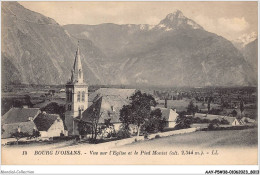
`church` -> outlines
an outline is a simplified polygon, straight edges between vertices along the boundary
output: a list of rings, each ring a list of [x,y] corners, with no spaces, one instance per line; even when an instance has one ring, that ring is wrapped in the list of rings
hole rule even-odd
[[[69,82],[67,82],[66,87],[66,104],[65,109],[66,107],[65,118],[65,124],[67,128],[69,136],[70,135],[78,135],[77,123],[78,121],[81,117],[82,112],[88,107],[88,87],[84,80],[81,61],[80,57],[79,48],[79,44],[76,53],[75,59],[72,72],[71,73],[71,77]]]
[[[78,124],[81,120],[89,125],[92,125],[93,119],[94,116],[98,116],[98,125],[102,126],[108,123],[113,125],[115,132],[119,131],[121,127],[120,115],[120,111],[124,105],[130,104],[130,97],[138,90],[134,89],[129,89],[107,88],[101,88],[90,94],[88,94],[88,85],[84,81],[83,72],[80,55],[79,48],[79,44],[76,53],[72,72],[71,73],[71,77],[69,81],[66,85],[66,101],[65,124],[67,128],[68,135],[79,135]],[[164,117],[168,123],[168,127],[174,127],[176,123],[176,118],[178,114],[170,109],[160,108]]]
[[[128,89],[106,88],[101,88],[96,91],[89,96],[88,91],[88,85],[84,81],[83,71],[82,66],[79,49],[79,44],[76,53],[70,80],[66,85],[66,103],[65,122],[66,128],[67,126],[68,135],[79,135],[78,126],[78,121],[83,121],[91,125],[91,121],[94,114],[93,113],[94,110],[99,112],[99,119],[98,124],[100,125],[104,124],[108,121],[115,126],[115,130],[119,130],[121,123],[119,119],[119,114],[122,107],[130,103],[129,97],[137,91],[134,89]]]

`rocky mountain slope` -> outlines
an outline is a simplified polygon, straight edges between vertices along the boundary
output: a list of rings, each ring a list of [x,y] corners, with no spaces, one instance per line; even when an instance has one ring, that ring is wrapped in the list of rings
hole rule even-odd
[[[17,2],[2,2],[2,73],[2,83],[23,83],[46,84],[57,84],[66,83],[66,82],[70,76],[77,45],[77,40],[69,35],[59,24],[52,19],[26,9]],[[95,83],[99,83],[103,80],[95,69],[98,66],[96,61],[103,57],[102,52],[89,40],[81,40],[82,56],[84,69],[88,82]]]
[[[139,25],[132,24],[124,25],[111,24],[89,25],[73,25],[61,26],[52,19],[26,9],[16,2],[2,2],[2,63],[3,67],[2,72],[4,83],[25,83],[48,84],[64,84],[69,79],[76,49],[77,40],[80,40],[80,51],[85,77],[89,84],[118,84],[170,86],[216,86],[256,85],[256,78],[251,67],[244,59],[242,54],[235,48],[231,42],[215,34],[207,32],[198,24],[192,20],[185,17],[180,11],[176,11],[168,15],[157,25],[149,25],[145,24]]]
[[[148,25],[127,25],[105,24],[97,25],[93,26],[89,25],[67,25],[63,27],[72,35],[78,38],[84,38],[89,39],[103,51],[113,63],[107,67],[110,74],[115,78],[109,81],[114,84],[131,84],[177,86],[225,86],[248,85],[252,85],[256,84],[256,79],[250,65],[245,61],[242,54],[235,48],[231,42],[220,36],[206,31],[199,25],[190,19],[186,18],[180,11],[176,11],[166,16],[159,24],[154,26]]]
[[[257,77],[258,70],[257,72],[258,64],[258,39],[255,39],[255,40],[251,42],[246,45],[245,46],[241,51],[243,54],[246,61],[252,66],[256,77]]]
[[[257,39],[257,34],[255,32],[251,32],[253,33],[245,34],[241,35],[241,36],[234,40],[232,42],[236,48],[240,49],[239,50],[243,49],[246,45],[252,42]]]

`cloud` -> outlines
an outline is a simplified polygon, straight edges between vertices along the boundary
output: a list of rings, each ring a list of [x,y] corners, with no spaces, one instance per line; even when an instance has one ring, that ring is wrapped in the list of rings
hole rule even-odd
[[[233,18],[223,18],[223,17],[215,19],[210,18],[206,16],[201,15],[197,15],[199,16],[194,17],[194,20],[203,27],[207,31],[215,33],[224,37],[231,40],[235,39],[239,35],[249,29],[250,25],[245,19],[244,17],[240,18],[235,17]]]
[[[249,23],[246,21],[244,17],[240,18],[219,18],[218,20],[218,24],[221,26],[225,27],[231,31],[235,31],[240,32],[245,30],[249,28]]]
[[[161,19],[157,17],[154,16],[152,17],[147,18],[146,23],[149,24],[153,25],[157,25],[162,19]]]

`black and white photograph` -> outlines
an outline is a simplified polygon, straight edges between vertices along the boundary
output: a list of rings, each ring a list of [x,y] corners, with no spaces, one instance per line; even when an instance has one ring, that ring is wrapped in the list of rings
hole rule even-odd
[[[86,1],[1,1],[1,161],[3,165],[220,165],[258,165],[258,1],[125,1],[106,2]],[[258,170],[252,170],[244,174],[259,174]]]

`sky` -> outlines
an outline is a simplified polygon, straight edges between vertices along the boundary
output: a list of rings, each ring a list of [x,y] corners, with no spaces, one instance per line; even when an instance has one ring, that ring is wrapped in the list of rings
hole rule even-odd
[[[258,27],[257,1],[235,1],[225,2],[221,1],[209,2],[197,1],[190,2],[186,1],[158,2],[153,1],[149,2],[81,2],[71,2],[37,1],[33,2],[29,1],[23,2],[18,2],[25,7],[33,11],[38,12],[53,19],[61,25],[72,24],[87,24],[94,25],[104,23],[127,24],[149,24],[156,25],[170,13],[178,9],[182,11],[184,15],[199,24],[206,30],[222,36],[230,40],[234,40],[243,35],[251,34],[254,31],[257,35]]]

